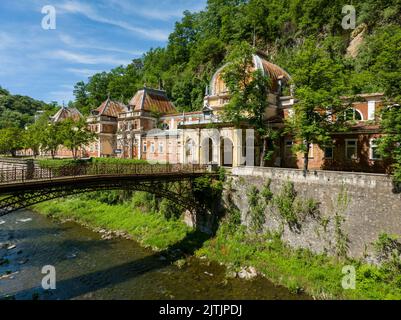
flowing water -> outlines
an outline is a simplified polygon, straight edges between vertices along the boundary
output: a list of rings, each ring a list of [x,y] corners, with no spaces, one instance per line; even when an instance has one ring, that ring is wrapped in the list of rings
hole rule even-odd
[[[259,277],[251,281],[225,278],[225,268],[213,263],[193,258],[181,269],[165,260],[162,256],[142,247],[134,241],[119,239],[103,240],[100,235],[73,223],[60,223],[29,211],[22,211],[0,218],[0,298],[11,297],[18,299],[201,299],[209,300],[220,299],[307,299],[308,297],[292,294],[284,288],[275,286],[267,280]],[[43,277],[42,268],[47,265],[54,266],[56,271],[56,289],[44,291],[41,285]]]

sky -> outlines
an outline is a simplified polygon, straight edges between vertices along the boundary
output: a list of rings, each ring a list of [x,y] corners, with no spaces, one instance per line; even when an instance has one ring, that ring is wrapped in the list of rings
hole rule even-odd
[[[83,0],[0,0],[0,86],[15,94],[27,95],[46,102],[56,101],[62,104],[74,99],[73,94],[74,84],[89,77],[97,72],[108,71],[120,65],[127,65],[132,59],[140,57],[151,48],[166,46],[168,36],[173,30],[175,22],[180,20],[185,10],[200,11],[206,6],[206,0],[99,0],[95,1]],[[42,19],[48,27],[50,21],[47,10],[42,14],[43,6],[51,5],[55,10],[55,29],[43,29]]]

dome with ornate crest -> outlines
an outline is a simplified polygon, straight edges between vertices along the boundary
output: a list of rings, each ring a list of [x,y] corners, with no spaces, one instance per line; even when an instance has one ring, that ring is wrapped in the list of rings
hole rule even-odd
[[[267,60],[264,54],[259,52],[253,55],[253,65],[255,69],[259,70],[271,80],[271,89],[272,93],[279,93],[285,85],[286,86],[291,79],[290,75],[286,71],[280,67],[268,61]],[[224,68],[228,65],[226,64],[218,69],[211,79],[208,95],[213,96],[221,96],[228,95],[228,90],[223,80],[223,74]]]

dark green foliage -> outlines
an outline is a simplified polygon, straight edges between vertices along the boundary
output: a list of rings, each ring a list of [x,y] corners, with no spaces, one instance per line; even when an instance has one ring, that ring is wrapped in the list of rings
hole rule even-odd
[[[163,215],[167,220],[178,220],[181,216],[183,209],[172,201],[166,199],[162,199],[159,205],[159,213]]]
[[[311,198],[304,199],[299,196],[296,191],[294,187],[294,183],[290,181],[286,181],[283,185],[282,188],[278,194],[273,195],[269,188],[265,191],[272,204],[277,210],[282,219],[287,223],[291,230],[295,231],[299,231],[302,226],[302,222],[308,217],[316,219],[320,219],[319,203]]]
[[[291,226],[298,224],[298,218],[297,213],[294,206],[295,200],[297,195],[292,182],[288,181],[284,183],[284,184],[279,194],[275,196],[273,200],[274,204],[283,220],[287,222]]]
[[[392,167],[393,175],[395,182],[400,183],[401,181],[401,114],[401,106],[392,106],[394,107],[387,108],[383,110],[382,115],[381,127],[385,135],[378,140],[379,144],[379,152],[384,158],[389,159],[393,163]]]
[[[258,189],[254,185],[248,190],[247,195],[249,208],[250,224],[251,229],[256,232],[260,232],[263,230],[263,226],[266,220],[265,212],[266,204],[263,200]]]
[[[319,255],[305,249],[295,250],[281,240],[277,233],[255,234],[246,232],[244,227],[231,228],[226,220],[220,227],[215,238],[207,241],[203,247],[197,251],[197,256],[206,257],[216,262],[224,264],[237,271],[245,267],[252,266],[275,283],[282,285],[295,292],[304,291],[316,299],[393,299],[397,300],[401,298],[400,273],[394,268],[372,266],[360,261],[347,260],[345,264],[355,266],[357,278],[356,290],[344,290],[341,285],[343,276],[342,270],[345,261],[340,261],[324,254]]]
[[[89,201],[90,200],[95,200],[105,204],[111,205],[115,205],[121,203],[123,203],[123,198],[122,191],[116,190],[113,190],[109,191],[99,191],[91,193],[83,194],[77,197],[80,199]]]
[[[218,172],[219,174],[219,181],[224,182],[226,179],[226,171],[224,167],[220,167]]]
[[[33,123],[35,115],[37,111],[48,111],[55,112],[56,108],[56,103],[51,104],[47,104],[41,101],[38,101],[26,96],[16,95],[11,94],[0,86],[0,129],[4,128],[13,127],[23,128],[27,125]]]
[[[22,130],[16,127],[10,127],[8,128],[0,129],[0,154],[9,154],[15,157],[17,152],[23,148],[25,140],[24,133]]]
[[[266,203],[267,204],[269,204],[271,200],[272,200],[274,195],[270,188],[271,184],[271,179],[268,179],[265,183],[262,189],[261,194],[261,195]]]
[[[343,185],[339,193],[337,199],[335,206],[334,218],[335,236],[335,249],[337,257],[342,258],[346,258],[349,246],[349,240],[348,236],[344,231],[342,227],[346,220],[344,216],[345,216],[350,200],[347,191]]]
[[[401,261],[400,257],[401,253],[401,244],[398,236],[390,235],[384,233],[380,233],[378,240],[374,243],[375,253],[376,251],[376,256],[379,262],[381,262],[386,266],[391,268],[401,273]]]
[[[157,212],[158,210],[159,204],[155,196],[155,195],[145,192],[137,191],[139,192],[135,192],[132,198],[132,204],[133,208],[138,209],[143,212]]]
[[[148,86],[164,89],[180,111],[200,110],[205,88],[216,69],[223,64],[226,53],[239,43],[244,42],[269,54],[270,59],[293,72],[291,67],[293,55],[302,52],[305,39],[312,37],[325,47],[332,56],[335,66],[342,63],[352,74],[347,86],[356,92],[377,87],[376,83],[382,83],[389,75],[384,72],[378,77],[374,77],[375,73],[371,70],[354,72],[354,68],[364,67],[377,58],[373,51],[374,46],[381,52],[395,53],[385,46],[377,46],[372,43],[372,50],[368,50],[364,58],[346,62],[343,58],[352,30],[344,30],[341,25],[343,15],[341,11],[343,6],[351,4],[346,0],[208,0],[206,10],[197,13],[185,12],[181,20],[177,22],[165,48],[153,48],[141,58],[134,60],[127,68],[117,67],[110,72],[95,75],[86,83],[78,82],[76,88],[76,106],[86,113],[91,109],[97,107],[109,94],[114,99],[126,102],[144,83]],[[392,24],[399,28],[401,6],[399,0],[376,1],[372,0],[357,0],[352,3],[356,8],[358,23],[367,23],[369,32],[380,39],[387,35],[380,36],[381,31],[375,32],[379,28]],[[391,43],[399,43],[396,36]],[[394,59],[391,63],[399,63],[400,59]],[[386,68],[392,68],[389,63]]]
[[[346,94],[346,71],[340,57],[332,54],[332,43],[319,43],[315,38],[308,38],[294,54],[289,65],[289,70],[292,75],[295,86],[295,96],[299,101],[294,108],[294,114],[286,123],[287,128],[286,132],[294,136],[297,142],[302,142],[295,144],[295,150],[304,153],[304,171],[308,170],[308,157],[309,149],[311,144],[316,144],[322,147],[332,145],[332,140],[331,133],[344,130],[344,117],[339,116],[348,108],[341,100],[339,96]]]

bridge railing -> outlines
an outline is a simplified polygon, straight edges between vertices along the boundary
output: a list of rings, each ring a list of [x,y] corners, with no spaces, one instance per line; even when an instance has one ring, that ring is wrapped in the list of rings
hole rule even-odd
[[[65,177],[93,176],[106,175],[142,175],[157,174],[180,173],[188,173],[205,172],[208,168],[203,165],[191,164],[187,165],[177,164],[105,164],[94,163],[96,164],[84,164],[51,168],[33,167],[35,168],[14,168],[6,170],[0,170],[0,183],[5,183],[22,182],[36,180],[48,180]]]

